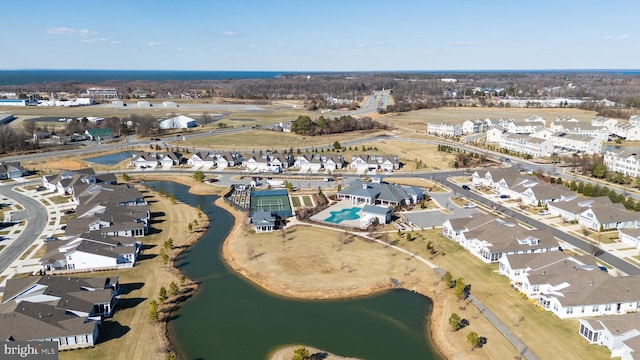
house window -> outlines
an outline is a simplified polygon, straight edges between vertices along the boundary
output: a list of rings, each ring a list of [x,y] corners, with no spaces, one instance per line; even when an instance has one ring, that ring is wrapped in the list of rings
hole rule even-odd
[[[59,339],[59,344],[62,345],[67,345],[67,341],[66,337],[62,337],[60,338]]]
[[[593,311],[594,313],[599,311],[599,305],[594,305],[592,309],[592,313]],[[639,303],[640,305],[640,302]]]
[[[606,304],[605,307],[605,311],[611,311],[611,304]]]
[[[583,305],[581,308],[581,313],[584,313],[585,312],[585,308]]]
[[[573,307],[567,307],[566,312],[566,314],[573,314]]]

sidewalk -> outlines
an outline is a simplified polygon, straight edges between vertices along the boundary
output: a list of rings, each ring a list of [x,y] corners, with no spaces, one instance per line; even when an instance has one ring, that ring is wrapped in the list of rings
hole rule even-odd
[[[25,251],[6,268],[0,274],[0,293],[3,292],[6,281],[18,274],[27,273],[32,273],[40,270],[39,257],[35,257],[45,244],[44,239],[49,236],[58,235],[65,233],[61,229],[63,216],[65,211],[76,207],[75,203],[71,202],[71,198],[66,196],[68,201],[57,205],[54,201],[60,202],[62,198],[59,194],[49,191],[36,191],[37,184],[23,184],[17,185],[10,183],[2,186],[13,186],[12,191],[18,192],[39,202],[44,206],[48,215],[47,224],[42,232],[34,238],[32,242]],[[29,225],[29,219],[23,214],[24,206],[19,203],[8,195],[0,197],[0,202],[10,204],[3,209],[5,212],[5,222],[16,222],[0,230],[1,237],[0,246],[5,249],[12,245],[21,234],[26,231]]]

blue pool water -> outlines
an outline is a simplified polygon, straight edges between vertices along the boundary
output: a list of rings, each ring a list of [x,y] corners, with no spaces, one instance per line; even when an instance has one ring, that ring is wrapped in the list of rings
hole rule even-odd
[[[331,215],[325,219],[326,222],[339,223],[345,220],[355,220],[361,217],[357,214],[361,209],[357,207],[351,208],[346,208],[339,211],[330,211]]]
[[[135,152],[129,151],[125,151],[121,152],[108,155],[98,157],[83,159],[86,161],[91,162],[102,165],[115,165],[127,159],[131,159],[134,153]]]

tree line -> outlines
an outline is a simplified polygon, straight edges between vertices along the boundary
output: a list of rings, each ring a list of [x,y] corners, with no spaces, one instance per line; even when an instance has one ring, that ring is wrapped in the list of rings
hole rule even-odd
[[[304,135],[321,135],[347,132],[359,130],[380,129],[387,129],[387,126],[376,121],[369,117],[357,118],[348,115],[332,119],[328,119],[321,116],[316,120],[312,120],[309,116],[300,116],[295,120],[292,123],[291,129],[293,133]]]

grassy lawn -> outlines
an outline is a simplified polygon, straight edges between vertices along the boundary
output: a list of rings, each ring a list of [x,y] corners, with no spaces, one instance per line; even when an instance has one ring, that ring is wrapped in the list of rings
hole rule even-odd
[[[300,200],[298,196],[291,196],[291,200],[294,207],[301,207],[301,205]]]
[[[369,142],[352,148],[347,147],[347,151],[343,153],[346,161],[350,161],[352,156],[364,154],[387,155],[397,155],[403,166],[400,171],[412,171],[417,169],[420,163],[419,170],[427,170],[450,169],[452,163],[455,159],[455,154],[442,152],[437,152],[437,145],[417,143],[386,139],[373,142]],[[362,151],[362,145],[368,150],[369,146],[372,150]]]
[[[70,202],[71,198],[66,196],[58,195],[57,196],[53,196],[48,199],[55,204],[65,204]]]
[[[0,251],[2,251],[5,247],[6,249],[6,245],[0,245]]]
[[[0,235],[7,235],[11,232],[8,230],[2,230],[4,231],[0,231]]]
[[[307,195],[303,196],[302,197],[303,201],[305,205],[305,207],[313,207],[313,203],[311,197]]]
[[[23,260],[27,258],[27,256],[39,245],[32,245],[24,252],[23,252],[19,258],[19,260]]]
[[[426,179],[420,178],[398,178],[388,177],[384,179],[384,181],[390,183],[407,186],[416,186],[427,189],[431,192],[436,189],[439,184]]]

